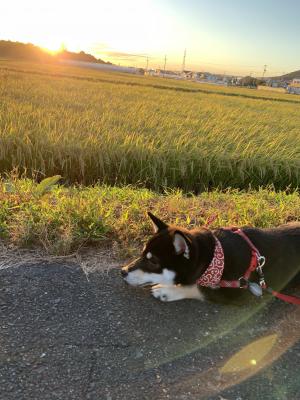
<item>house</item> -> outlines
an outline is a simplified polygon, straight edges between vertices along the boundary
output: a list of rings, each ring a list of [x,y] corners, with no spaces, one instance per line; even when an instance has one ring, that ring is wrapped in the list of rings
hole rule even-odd
[[[266,82],[266,86],[273,88],[278,88],[279,86],[279,82],[278,80],[268,79]]]
[[[288,83],[286,81],[282,80],[281,80],[270,79],[266,80],[266,87],[275,88],[282,88],[286,89],[288,85]]]
[[[181,72],[183,73],[181,74],[184,79],[192,79],[193,77],[193,73],[194,72],[185,70]]]
[[[168,70],[156,69],[154,75],[160,77],[176,79],[181,79],[181,78],[180,74],[173,71]]]
[[[213,74],[207,73],[206,76],[207,81],[212,83],[216,83],[218,80],[218,76]]]
[[[296,78],[298,79],[293,79],[293,80],[289,86],[287,88],[287,92],[291,94],[300,94],[300,79]]]
[[[292,84],[300,84],[300,78],[295,78],[294,80],[293,78]]]
[[[204,73],[202,72],[194,72],[192,76],[193,80],[202,80],[206,78]]]
[[[146,69],[144,73],[144,75],[149,76],[154,76],[156,75],[156,71],[153,69]]]

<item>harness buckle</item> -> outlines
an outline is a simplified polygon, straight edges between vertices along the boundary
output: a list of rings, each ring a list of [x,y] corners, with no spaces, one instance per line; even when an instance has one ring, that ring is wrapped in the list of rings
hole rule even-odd
[[[257,255],[257,260],[258,264],[257,269],[260,268],[260,269],[265,265],[266,259],[264,256],[259,255],[258,257]]]
[[[261,277],[259,280],[259,284],[261,287],[261,288],[265,289],[266,287],[266,283],[264,277]]]
[[[242,278],[241,276],[238,280],[240,283],[240,288],[248,288],[249,284],[249,281],[242,276]]]
[[[265,288],[266,286],[265,280],[264,278],[263,267],[265,264],[266,260],[264,256],[258,256],[257,259],[258,265],[256,269],[257,272],[259,276],[259,284],[261,288]]]

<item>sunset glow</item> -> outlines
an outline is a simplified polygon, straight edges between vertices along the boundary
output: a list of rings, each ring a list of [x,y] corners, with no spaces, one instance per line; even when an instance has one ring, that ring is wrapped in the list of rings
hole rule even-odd
[[[28,0],[24,3],[17,0],[3,0],[0,9],[1,39],[29,42],[40,46],[52,52],[60,49],[63,42],[69,51],[83,51],[88,52],[99,58],[123,65],[145,66],[148,56],[149,66],[155,68],[163,66],[166,54],[168,68],[181,68],[184,49],[187,48],[186,69],[217,71],[221,72],[260,75],[264,64],[268,64],[268,72],[273,74],[287,72],[297,68],[299,61],[295,54],[296,39],[299,35],[299,25],[297,21],[297,9],[300,13],[300,4],[295,0],[279,1],[266,0],[262,2],[254,0],[250,3],[236,0],[214,0],[210,2],[202,0],[177,1],[165,0],[109,0],[64,1],[54,0],[50,1]],[[292,10],[288,23],[282,16],[282,5],[287,6]]]

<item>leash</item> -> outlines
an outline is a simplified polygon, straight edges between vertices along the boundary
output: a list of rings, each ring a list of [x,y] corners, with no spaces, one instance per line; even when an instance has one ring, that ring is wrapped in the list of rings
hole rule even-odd
[[[207,269],[197,281],[196,283],[199,285],[213,288],[217,288],[221,287],[226,288],[248,288],[252,294],[259,297],[262,296],[264,290],[281,300],[296,305],[300,305],[300,298],[295,296],[291,296],[280,293],[267,286],[264,278],[263,267],[266,261],[265,257],[261,255],[256,247],[245,233],[241,229],[233,227],[235,228],[226,228],[241,236],[247,243],[251,249],[251,260],[248,268],[242,277],[237,280],[222,280],[221,278],[224,268],[224,254],[222,246],[219,240],[214,236],[216,243],[214,254],[212,261]],[[249,281],[250,274],[256,270],[259,277],[259,284]]]
[[[287,302],[291,304],[298,305],[300,306],[300,299],[299,297],[286,295],[279,292],[273,290],[272,288],[268,287],[266,290],[274,296],[283,301]]]

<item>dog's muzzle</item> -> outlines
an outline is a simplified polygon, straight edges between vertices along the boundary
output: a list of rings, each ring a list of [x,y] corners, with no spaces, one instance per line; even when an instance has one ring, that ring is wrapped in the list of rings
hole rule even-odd
[[[137,258],[122,267],[121,272],[122,277],[125,278],[127,277],[130,272],[134,271],[134,270],[139,268],[139,266],[141,259],[139,258]]]
[[[153,277],[155,274],[148,273],[143,270],[144,264],[146,261],[142,258],[137,258],[131,262],[121,268],[121,274],[126,283],[133,286],[143,286],[147,284],[152,284],[153,282]]]
[[[122,268],[121,270],[121,274],[124,279],[128,274],[128,271],[127,270]]]

